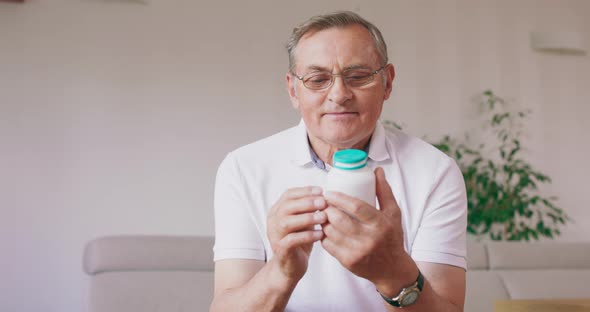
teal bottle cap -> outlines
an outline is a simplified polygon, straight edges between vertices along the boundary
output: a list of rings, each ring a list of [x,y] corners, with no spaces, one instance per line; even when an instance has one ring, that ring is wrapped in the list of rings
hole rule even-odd
[[[336,168],[346,170],[353,170],[362,168],[366,166],[368,156],[366,152],[362,150],[352,149],[348,149],[342,150],[336,152],[333,157],[333,166]]]

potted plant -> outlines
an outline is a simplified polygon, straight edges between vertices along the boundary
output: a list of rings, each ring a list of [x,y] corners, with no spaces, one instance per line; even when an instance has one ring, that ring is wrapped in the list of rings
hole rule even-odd
[[[539,239],[543,237],[552,238],[560,234],[560,228],[570,220],[564,211],[556,205],[557,198],[552,196],[543,196],[538,188],[540,184],[552,182],[549,176],[533,168],[523,155],[521,135],[524,120],[531,111],[521,111],[513,112],[508,109],[506,101],[496,95],[491,91],[484,91],[479,101],[482,105],[485,129],[483,136],[493,137],[493,144],[489,146],[481,143],[476,143],[467,135],[461,141],[447,136],[433,145],[457,161],[465,180],[468,205],[468,220],[467,231],[479,239],[488,237],[492,240],[508,240],[513,241]],[[386,120],[385,125],[399,127],[396,123]]]

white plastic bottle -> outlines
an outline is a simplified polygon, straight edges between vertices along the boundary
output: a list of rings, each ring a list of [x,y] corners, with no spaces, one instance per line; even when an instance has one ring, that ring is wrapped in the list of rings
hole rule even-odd
[[[337,151],[333,157],[333,168],[329,171],[326,184],[324,188],[325,191],[337,191],[362,200],[376,208],[376,192],[375,177],[373,172],[367,165],[368,157],[367,153],[361,150],[351,149]]]

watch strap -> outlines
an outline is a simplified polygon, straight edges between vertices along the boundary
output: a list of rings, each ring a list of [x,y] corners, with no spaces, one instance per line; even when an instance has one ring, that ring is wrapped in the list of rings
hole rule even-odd
[[[397,307],[402,307],[402,305],[399,299],[405,289],[413,287],[415,285],[421,293],[422,289],[423,291],[424,282],[424,278],[420,271],[419,270],[418,275],[418,276],[415,283],[412,285],[403,289],[400,292],[397,297],[391,298],[387,297],[377,290],[377,291],[386,302],[391,305]]]
[[[419,274],[416,283],[417,281],[417,286],[420,291],[424,290],[423,289],[424,283],[424,278],[420,271],[419,270]]]

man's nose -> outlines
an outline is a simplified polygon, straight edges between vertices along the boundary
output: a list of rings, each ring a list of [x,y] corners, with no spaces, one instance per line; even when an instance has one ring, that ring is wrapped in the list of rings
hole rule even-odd
[[[328,100],[335,103],[340,104],[344,103],[352,97],[352,92],[346,84],[343,77],[339,75],[335,75],[333,78],[334,80],[333,85],[330,87],[328,95]]]

